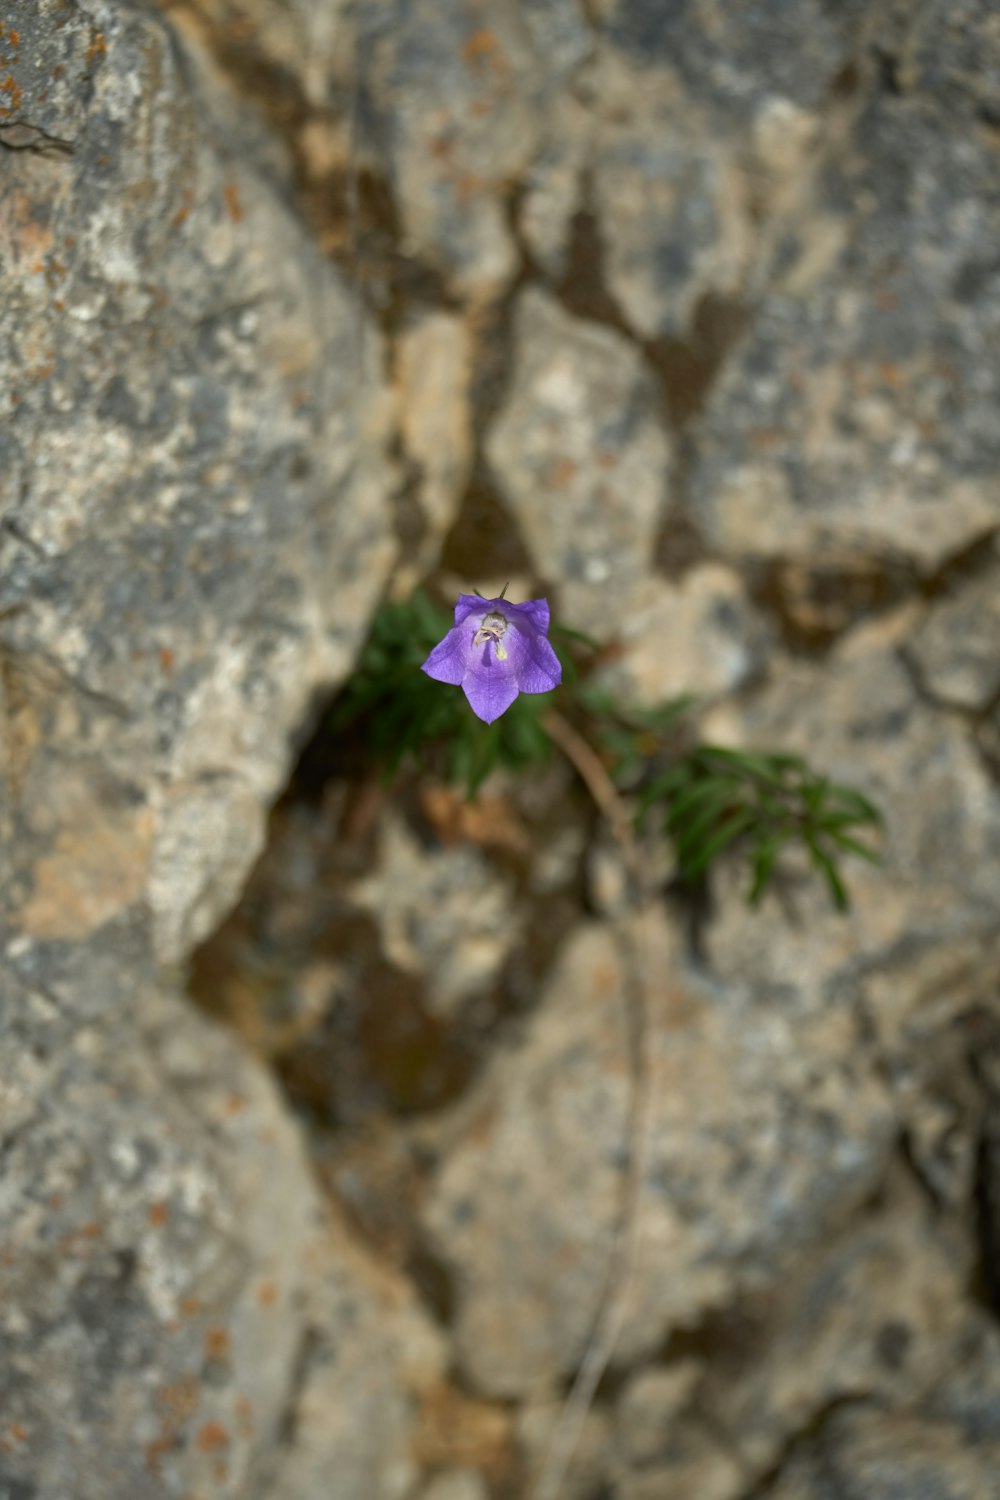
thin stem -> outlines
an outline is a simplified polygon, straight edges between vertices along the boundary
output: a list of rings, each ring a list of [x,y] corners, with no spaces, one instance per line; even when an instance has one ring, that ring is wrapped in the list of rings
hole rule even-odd
[[[638,1258],[642,1186],[651,1132],[653,1093],[649,1053],[648,984],[649,967],[641,925],[645,896],[642,862],[626,808],[599,756],[581,735],[560,715],[550,710],[542,720],[547,731],[575,768],[622,851],[627,881],[627,898],[622,912],[615,920],[624,976],[623,992],[631,1088],[625,1131],[626,1164],[617,1227],[592,1331],[569,1393],[556,1421],[534,1490],[532,1500],[557,1500],[582,1434],[583,1426],[602,1378],[611,1361],[623,1327]]]

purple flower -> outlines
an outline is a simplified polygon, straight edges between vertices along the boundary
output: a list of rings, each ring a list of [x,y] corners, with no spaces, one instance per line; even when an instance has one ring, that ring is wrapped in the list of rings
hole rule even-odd
[[[537,693],[550,690],[561,682],[561,665],[547,638],[550,615],[548,602],[544,598],[516,604],[502,598],[486,600],[477,595],[461,594],[455,608],[455,623],[422,665],[422,670],[435,680],[461,686],[475,714],[486,723],[492,723],[508,708],[520,692]]]

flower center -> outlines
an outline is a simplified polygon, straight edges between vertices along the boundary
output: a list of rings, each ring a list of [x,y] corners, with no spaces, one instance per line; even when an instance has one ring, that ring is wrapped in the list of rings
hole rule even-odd
[[[508,619],[497,611],[492,611],[484,617],[480,626],[476,632],[473,641],[474,648],[493,641],[496,657],[500,661],[506,660],[508,655],[506,648],[502,644],[502,640],[508,628]]]

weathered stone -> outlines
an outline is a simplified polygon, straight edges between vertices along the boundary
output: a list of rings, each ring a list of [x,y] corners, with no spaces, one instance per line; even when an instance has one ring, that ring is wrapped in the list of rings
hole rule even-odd
[[[878,1410],[835,1412],[824,1425],[819,1437],[806,1457],[794,1457],[779,1482],[766,1491],[769,1500],[863,1500],[897,1500],[901,1497],[920,1496],[922,1500],[995,1500],[997,1467],[1000,1451],[995,1431],[982,1435],[944,1424],[930,1422],[922,1415],[890,1417]]]
[[[998,524],[1000,514],[994,481],[1000,457],[996,412],[1000,378],[985,351],[997,338],[995,242],[1000,231],[1000,182],[992,143],[973,132],[949,130],[949,120],[924,101],[882,97],[862,110],[850,143],[837,142],[810,192],[799,197],[781,234],[768,289],[740,351],[725,365],[699,430],[690,488],[699,516],[715,543],[740,554],[803,555],[827,543],[870,554],[903,555],[929,571]]]
[[[586,1414],[581,1424],[559,1491],[562,1500],[589,1500],[605,1488],[608,1472],[607,1458],[611,1435],[609,1420],[605,1411],[596,1406]],[[551,1454],[551,1445],[565,1411],[558,1401],[543,1401],[522,1406],[518,1426],[518,1437],[528,1473],[534,1476],[540,1475]]]
[[[973,126],[997,124],[997,99],[1000,76],[1000,30],[991,0],[924,0],[917,6],[896,3],[884,7],[869,21],[874,43],[878,46],[896,88],[902,93],[929,95],[947,108],[953,118],[962,117]]]
[[[512,885],[470,843],[451,848],[424,851],[400,820],[386,818],[382,833],[382,873],[369,879],[356,890],[359,901],[377,923],[385,956],[401,970],[426,979],[428,1001],[435,1013],[446,1014],[493,983],[521,927],[513,912]]]
[[[0,444],[0,853],[3,1050],[0,1127],[4,1145],[3,1406],[18,1435],[0,1461],[7,1490],[41,1499],[255,1493],[292,1400],[308,1323],[332,1318],[311,1303],[314,1256],[334,1257],[326,1288],[359,1313],[366,1295],[323,1218],[298,1135],[261,1071],[227,1038],[192,1015],[155,971],[179,960],[232,902],[263,837],[265,819],[314,691],[346,672],[390,557],[384,400],[374,365],[358,380],[355,305],[245,144],[232,101],[219,106],[207,76],[150,8],[117,3],[12,4],[2,17],[19,131],[0,152],[4,254],[0,269],[0,363],[6,407]],[[400,1387],[394,1353],[381,1360],[387,1390]],[[353,1375],[338,1386],[345,1419],[354,1387]],[[387,1427],[371,1444],[393,1448]]]
[[[439,559],[442,540],[453,523],[471,473],[474,455],[470,397],[472,350],[468,330],[461,320],[441,312],[416,319],[399,337],[396,344],[396,381],[399,394],[401,431],[407,454],[417,468],[416,497],[427,527],[419,545],[405,561],[405,577],[396,581],[399,592],[407,592],[429,572]]]
[[[504,219],[504,188],[526,165],[538,141],[541,74],[523,18],[513,0],[485,5],[479,0],[396,0],[361,17],[369,70],[366,81],[375,139],[385,159],[407,239],[414,250],[432,262],[458,291],[475,301],[492,299],[504,289],[516,272],[517,252]]]
[[[863,1200],[883,1174],[894,1130],[883,1092],[867,1063],[850,1009],[813,998],[792,1010],[778,993],[708,985],[683,969],[663,922],[650,919],[644,945],[651,983],[649,1047],[656,1107],[643,1171],[642,1244],[618,1355],[625,1363],[656,1347],[672,1329],[691,1327],[710,1310],[777,1281],[787,1260],[813,1246]],[[513,1396],[574,1369],[592,1324],[620,1207],[623,1137],[629,1087],[622,1006],[624,975],[608,930],[595,926],[572,939],[522,1045],[497,1061],[482,1098],[481,1123],[444,1163],[428,1203],[426,1221],[437,1248],[458,1278],[455,1346],[466,1374],[491,1395]],[[813,1165],[821,1155],[826,1169],[818,1176]]]
[[[619,637],[621,656],[601,676],[611,689],[634,701],[655,705],[688,694],[707,699],[740,687],[763,668],[768,640],[766,626],[752,608],[737,573],[711,562],[692,569],[676,584],[652,578],[635,589]]]
[[[18,921],[37,936],[78,938],[141,898],[151,901],[159,954],[177,959],[231,903],[263,836],[264,812],[286,773],[290,748],[284,735],[299,721],[317,684],[344,673],[390,555],[377,385],[354,377],[356,318],[345,291],[271,187],[206,129],[210,109],[163,24],[121,5],[101,4],[87,12],[104,40],[70,72],[81,118],[73,157],[4,152],[6,238],[0,335],[8,404],[0,482],[0,603],[2,646],[18,684],[20,736],[56,736],[59,751],[21,756],[15,847],[25,894],[14,902]],[[104,873],[93,880],[73,850],[86,847]],[[27,73],[22,110],[32,115]],[[84,887],[64,900],[68,880]]]
[[[601,102],[601,123],[597,131],[592,176],[592,195],[605,253],[604,269],[608,288],[637,334],[646,339],[685,336],[693,323],[699,300],[708,294],[729,298],[738,294],[753,244],[746,183],[726,140],[714,134],[700,108],[671,73],[621,69],[608,60],[591,82]]]
[[[970,710],[987,710],[1000,694],[1000,654],[996,644],[1000,636],[1000,573],[993,570],[934,607],[907,646],[907,655],[914,665],[921,685],[928,694],[943,705]]]
[[[562,611],[568,621],[603,637],[625,618],[630,591],[650,568],[666,487],[671,448],[658,413],[655,388],[635,349],[615,331],[570,316],[553,299],[534,289],[520,296],[515,324],[515,360],[508,396],[487,437],[487,454],[504,496],[516,517],[540,575],[560,580]]]
[[[129,1014],[113,1008],[80,1022],[67,1005],[63,983],[53,990],[19,982],[3,970],[3,1014],[8,1040],[2,1092],[4,1131],[3,1353],[0,1364],[5,1420],[25,1436],[5,1453],[3,1479],[42,1499],[70,1494],[85,1500],[111,1495],[164,1496],[207,1486],[223,1497],[246,1494],[278,1432],[306,1333],[304,1305],[312,1259],[326,1240],[334,1257],[330,1285],[342,1300],[356,1293],[324,1227],[300,1142],[267,1080],[229,1039],[170,998],[139,992]],[[68,999],[105,988],[101,966],[78,961]]]
[[[593,146],[594,122],[591,113],[571,94],[562,94],[551,102],[548,117],[548,128],[525,175],[523,190],[518,207],[518,226],[521,237],[531,257],[553,281],[559,282],[567,274],[569,241],[574,218],[583,207],[583,178]]]
[[[594,35],[588,23],[585,4],[578,0],[520,0],[520,6],[537,55],[544,61],[546,76],[552,86],[561,84],[571,77],[590,54],[594,45]]]
[[[671,1430],[679,1413],[687,1406],[703,1372],[702,1363],[694,1359],[684,1359],[672,1366],[642,1369],[629,1380],[615,1409],[615,1435],[616,1445],[627,1468],[644,1466],[663,1458],[671,1437]]]
[[[445,1358],[442,1340],[416,1302],[411,1287],[350,1246],[345,1234],[333,1250],[327,1244],[311,1266],[308,1332],[301,1353],[290,1423],[293,1441],[274,1443],[270,1468],[261,1476],[254,1500],[310,1500],[327,1491],[357,1500],[400,1500],[411,1495],[420,1467],[416,1438],[422,1402],[442,1378]]]
[[[884,864],[879,870],[852,864],[852,876],[860,896],[850,932],[831,917],[804,940],[826,934],[847,952],[871,954],[877,944],[884,954],[922,908],[928,917],[935,905],[946,927],[955,917],[952,892],[961,885],[966,911],[992,909],[998,896],[1000,845],[1000,798],[976,755],[965,727],[926,706],[900,657],[900,649],[912,637],[919,615],[908,608],[854,631],[822,664],[791,658],[775,664],[772,682],[746,704],[720,706],[705,720],[705,735],[728,744],[777,745],[808,756],[836,780],[849,782],[868,794],[885,815]],[[775,907],[773,917],[785,933],[780,952],[794,965],[794,934]],[[755,941],[767,947],[769,920],[763,914]],[[876,887],[884,893],[876,904],[870,895]],[[731,972],[742,972],[740,959]]]
[[[854,905],[848,918],[837,916],[804,859],[790,859],[775,891],[753,912],[739,898],[743,877],[720,871],[718,915],[706,931],[706,959],[714,975],[780,988],[794,1005],[810,994],[852,997],[876,1046],[915,1160],[934,1192],[957,1209],[971,1194],[982,1106],[965,1063],[969,1042],[963,1019],[994,994],[1000,961],[994,912],[1000,895],[1000,795],[975,753],[964,726],[924,703],[900,657],[900,647],[912,639],[915,613],[906,610],[856,631],[821,664],[786,661],[766,690],[739,707],[718,708],[705,719],[705,734],[726,744],[780,745],[808,755],[823,772],[864,789],[884,814],[883,863],[874,868],[849,858],[842,867]]]
[[[849,0],[832,8],[817,0],[791,8],[776,0],[731,12],[713,0],[683,0],[666,8],[656,0],[596,0],[607,40],[637,63],[672,69],[696,95],[708,99],[725,114],[741,119],[759,102],[778,95],[810,109],[821,103],[839,70],[850,58],[852,38],[848,22],[864,10],[859,0]]]
[[[420,1491],[420,1500],[488,1500],[488,1492],[484,1480],[472,1469],[446,1471],[435,1477]]]

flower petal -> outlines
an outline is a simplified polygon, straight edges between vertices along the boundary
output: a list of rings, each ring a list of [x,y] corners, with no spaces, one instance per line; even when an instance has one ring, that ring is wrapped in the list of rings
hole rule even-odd
[[[562,681],[562,668],[557,656],[547,639],[522,630],[519,621],[508,630],[505,641],[520,691],[534,693],[549,691]]]
[[[514,661],[511,656],[501,662],[496,660],[491,643],[485,648],[481,658],[477,657],[469,667],[462,682],[462,687],[473,710],[484,723],[491,723],[507,709],[517,696],[519,690]]]
[[[449,630],[440,643],[433,648],[420,669],[435,680],[460,686],[469,667],[471,654],[471,634],[469,628],[456,626]]]
[[[487,614],[494,605],[496,601],[486,601],[481,596],[473,594],[460,594],[454,610],[454,621],[456,626],[462,624],[471,614]]]
[[[509,618],[515,623],[519,625],[526,620],[540,635],[547,635],[550,623],[550,611],[548,599],[543,598],[515,604],[506,604],[500,607],[506,609]]]

